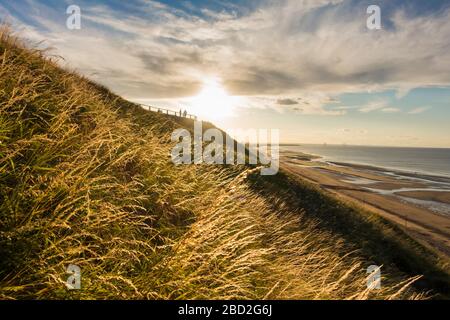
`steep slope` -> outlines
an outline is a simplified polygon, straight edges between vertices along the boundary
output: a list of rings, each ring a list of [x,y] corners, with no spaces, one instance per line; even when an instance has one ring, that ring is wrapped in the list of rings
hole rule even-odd
[[[27,48],[4,27],[0,39],[0,299],[34,298],[93,299],[224,299],[233,298],[310,299],[423,298],[426,290],[440,287],[426,284],[423,290],[411,284],[417,279],[415,269],[410,272],[392,260],[383,272],[383,289],[369,291],[366,287],[366,268],[377,261],[376,252],[367,250],[368,243],[384,236],[376,226],[365,239],[360,229],[370,224],[366,221],[352,226],[359,236],[352,240],[352,234],[331,228],[320,214],[333,207],[333,220],[346,221],[342,216],[353,210],[337,204],[309,186],[293,182],[283,173],[273,178],[261,178],[251,167],[181,166],[175,166],[170,160],[170,133],[181,125],[176,119],[143,110],[73,72],[64,70],[37,50]],[[82,290],[68,291],[65,286],[68,264],[78,265],[82,271]],[[390,234],[397,232],[384,224]]]

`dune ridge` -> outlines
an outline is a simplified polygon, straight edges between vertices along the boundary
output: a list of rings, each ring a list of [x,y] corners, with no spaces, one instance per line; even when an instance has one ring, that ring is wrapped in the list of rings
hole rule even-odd
[[[447,294],[448,274],[435,257],[390,224],[341,203],[302,181],[296,181],[284,171],[275,177],[261,177],[257,168],[250,166],[175,166],[170,160],[170,134],[175,128],[193,126],[191,121],[146,111],[72,71],[61,69],[55,60],[12,35],[8,27],[3,27],[0,33],[0,261],[0,299],[421,299]],[[78,265],[82,271],[82,290],[68,291],[65,286],[66,269],[69,264]],[[382,264],[382,290],[368,290],[366,268],[373,264]],[[429,262],[437,267],[424,274]],[[344,233],[342,226],[350,221],[349,228]],[[377,252],[388,243],[384,253]]]

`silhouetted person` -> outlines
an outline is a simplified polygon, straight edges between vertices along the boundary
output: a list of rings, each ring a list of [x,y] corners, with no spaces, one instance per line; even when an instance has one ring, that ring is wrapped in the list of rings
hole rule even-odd
[[[185,118],[186,116],[187,118],[187,111],[185,110],[183,114]]]

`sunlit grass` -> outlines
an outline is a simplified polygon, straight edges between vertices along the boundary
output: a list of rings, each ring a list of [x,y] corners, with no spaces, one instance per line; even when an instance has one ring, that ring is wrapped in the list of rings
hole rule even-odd
[[[301,208],[273,210],[272,202],[254,190],[246,181],[253,170],[247,167],[175,166],[170,161],[170,132],[179,125],[171,118],[147,112],[74,73],[63,70],[37,50],[26,49],[4,26],[0,38],[0,298],[71,299],[354,299],[424,298],[424,294],[408,286],[414,279],[402,274],[384,274],[382,290],[368,291],[366,287],[366,261],[358,251],[348,249],[341,237],[317,228],[317,221],[305,214]],[[82,290],[69,292],[65,287],[66,268],[70,263],[80,266],[82,271]],[[273,194],[281,208],[289,198],[280,192]]]

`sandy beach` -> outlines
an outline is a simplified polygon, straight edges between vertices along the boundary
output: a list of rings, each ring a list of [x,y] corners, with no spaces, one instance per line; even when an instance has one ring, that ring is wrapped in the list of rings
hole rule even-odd
[[[429,175],[390,171],[380,168],[363,165],[333,162],[322,162],[319,157],[290,151],[281,151],[281,162],[284,169],[309,181],[332,193],[339,198],[347,202],[358,205],[377,213],[400,226],[408,234],[423,244],[436,250],[446,256],[450,258],[450,191],[445,190],[450,184],[450,178]]]

